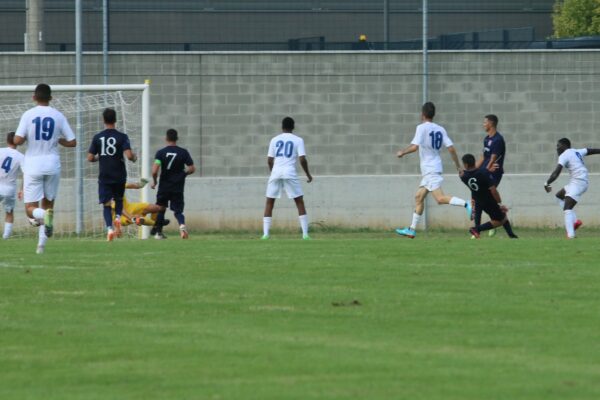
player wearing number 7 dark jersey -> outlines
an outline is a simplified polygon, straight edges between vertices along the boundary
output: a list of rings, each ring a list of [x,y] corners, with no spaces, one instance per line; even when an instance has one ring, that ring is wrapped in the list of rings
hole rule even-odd
[[[442,161],[440,155],[440,150],[444,145],[449,151],[458,173],[462,171],[455,148],[443,127],[433,122],[435,114],[435,107],[433,103],[427,102],[422,106],[421,113],[422,123],[417,126],[415,135],[410,145],[406,148],[396,153],[399,158],[419,150],[422,179],[415,196],[416,203],[410,227],[396,229],[397,234],[411,238],[416,237],[416,228],[424,210],[424,201],[430,191],[438,204],[448,204],[465,208],[468,216],[472,214],[470,203],[460,198],[444,194],[441,187],[443,180],[442,171]]]
[[[115,110],[108,108],[103,111],[103,118],[105,129],[94,136],[88,151],[87,159],[91,162],[99,161],[99,172],[98,185],[99,203],[103,205],[103,215],[107,230],[107,241],[111,241],[116,237],[121,237],[121,216],[123,208],[123,199],[127,177],[124,155],[134,163],[137,159],[136,155],[132,152],[129,139],[126,134],[116,130],[117,115]],[[115,218],[113,223],[111,206],[113,199],[115,204]]]
[[[20,145],[27,141],[28,145],[25,153],[23,169],[24,177],[24,199],[27,215],[35,226],[40,226],[37,253],[40,254],[44,252],[46,241],[53,233],[53,214],[54,201],[57,195],[60,178],[61,166],[58,144],[67,147],[76,147],[76,137],[63,114],[49,105],[52,99],[50,86],[42,83],[37,85],[34,92],[33,98],[37,105],[23,114],[15,134],[14,145]]]
[[[183,240],[188,238],[188,234],[183,213],[184,207],[184,190],[185,180],[187,176],[195,172],[195,167],[192,159],[188,151],[181,147],[177,146],[178,132],[174,129],[169,129],[166,133],[166,140],[167,146],[162,149],[157,151],[152,169],[153,184],[150,186],[154,189],[157,184],[158,174],[160,170],[160,182],[158,186],[158,190],[156,204],[160,206],[160,210],[157,216],[154,229],[152,231],[156,239],[165,239],[161,229],[164,225],[166,208],[169,206],[178,222],[180,231],[180,236]]]

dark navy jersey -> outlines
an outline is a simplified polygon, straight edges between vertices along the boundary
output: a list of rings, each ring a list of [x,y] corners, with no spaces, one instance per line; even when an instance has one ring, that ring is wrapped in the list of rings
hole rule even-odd
[[[161,192],[183,192],[186,177],[185,166],[189,166],[193,165],[193,161],[188,151],[185,149],[175,145],[176,146],[168,146],[158,151],[155,157],[155,163],[161,165],[161,171],[158,190]]]
[[[496,201],[489,189],[494,186],[493,179],[490,175],[490,173],[482,169],[476,169],[472,170],[465,170],[460,179],[470,188],[472,198],[481,204],[495,204]]]
[[[503,167],[505,156],[505,142],[503,136],[498,132],[491,137],[490,138],[487,134],[484,138],[483,143],[483,154],[484,160],[481,168],[487,168],[487,167],[492,156],[492,154],[496,154],[497,158],[496,163],[500,164],[499,165],[499,169],[493,174],[501,174],[504,172]]]
[[[106,183],[124,183],[127,179],[127,174],[123,152],[131,149],[130,142],[127,135],[114,129],[107,129],[94,136],[88,151],[90,154],[98,155],[99,163],[99,182]]]

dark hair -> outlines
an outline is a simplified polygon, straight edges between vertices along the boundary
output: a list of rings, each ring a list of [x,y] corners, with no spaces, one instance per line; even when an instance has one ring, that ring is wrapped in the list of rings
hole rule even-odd
[[[51,100],[51,90],[50,86],[44,83],[41,83],[36,86],[34,93],[36,100],[43,102],[47,102]]]
[[[285,117],[282,121],[282,129],[287,131],[291,131],[294,130],[295,126],[295,121],[290,117]]]
[[[497,127],[499,121],[497,116],[493,114],[488,114],[490,115],[486,115],[485,118],[486,119],[490,121],[494,127]]]
[[[14,142],[15,132],[9,132],[6,137],[6,142],[10,145],[14,145]]]
[[[569,139],[567,138],[562,138],[558,140],[558,144],[559,143],[567,147],[567,148],[571,148],[571,143]]]
[[[166,133],[166,137],[167,141],[174,142],[176,142],[178,139],[178,132],[174,129],[168,129]]]
[[[426,102],[422,107],[422,113],[425,117],[429,119],[433,119],[435,115],[435,105],[431,102]]]
[[[471,167],[475,165],[475,157],[471,154],[465,154],[464,156],[463,154],[462,160],[463,164],[467,167]]]
[[[117,115],[115,110],[111,108],[106,108],[103,112],[103,117],[104,123],[109,124],[115,124],[117,119]]]

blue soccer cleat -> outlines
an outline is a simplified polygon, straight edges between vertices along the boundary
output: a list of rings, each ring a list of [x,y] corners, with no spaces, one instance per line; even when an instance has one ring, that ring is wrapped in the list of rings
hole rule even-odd
[[[473,210],[472,206],[470,201],[467,201],[465,205],[466,212],[469,219],[469,220],[473,220],[474,219]]]
[[[413,237],[414,239],[416,235],[416,231],[415,230],[408,227],[404,227],[406,228],[399,228],[395,230],[395,231],[398,235],[405,236],[412,239]]]

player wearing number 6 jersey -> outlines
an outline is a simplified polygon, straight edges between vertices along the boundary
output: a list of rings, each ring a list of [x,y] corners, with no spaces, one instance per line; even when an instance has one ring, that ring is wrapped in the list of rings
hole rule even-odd
[[[440,155],[442,145],[448,149],[458,172],[462,171],[453,143],[448,136],[445,129],[439,125],[432,122],[435,115],[435,107],[433,103],[427,102],[422,106],[421,115],[422,123],[417,126],[415,135],[409,147],[397,152],[399,158],[419,150],[422,179],[415,196],[416,203],[410,227],[396,229],[397,234],[411,238],[416,237],[416,228],[424,210],[424,201],[429,192],[432,193],[438,204],[448,204],[465,208],[468,216],[472,214],[470,203],[460,198],[443,194],[441,187],[443,177],[442,161]]]
[[[301,185],[297,175],[296,166],[296,162],[299,161],[308,179],[309,184],[312,180],[312,176],[309,171],[303,139],[297,136],[292,133],[295,127],[295,122],[291,117],[285,117],[282,122],[282,133],[273,138],[270,142],[267,161],[271,174],[268,182],[266,194],[266,202],[263,221],[263,235],[262,239],[268,239],[275,199],[281,197],[281,193],[284,188],[289,198],[293,198],[296,204],[298,211],[300,224],[302,231],[303,239],[308,240],[308,220],[303,199],[303,194]]]
[[[105,129],[94,136],[88,151],[87,159],[91,162],[99,161],[99,174],[98,183],[99,203],[103,205],[103,214],[107,230],[107,240],[111,241],[116,237],[121,237],[121,216],[123,209],[123,199],[127,177],[127,172],[123,154],[134,163],[137,159],[136,155],[132,152],[129,139],[127,135],[115,129],[117,118],[115,110],[108,108],[103,111]],[[115,216],[113,224],[111,203],[114,199],[115,205]]]
[[[181,147],[177,146],[178,132],[174,129],[169,129],[166,133],[166,138],[167,146],[157,152],[152,169],[153,184],[150,186],[154,189],[157,184],[158,173],[160,170],[160,183],[158,189],[156,204],[161,207],[155,223],[155,239],[161,239],[165,238],[162,232],[162,228],[165,224],[165,215],[166,207],[169,206],[173,213],[179,224],[180,236],[183,239],[188,239],[188,234],[183,213],[184,207],[184,190],[185,180],[187,176],[195,172],[195,167],[192,159],[188,151]]]
[[[40,226],[37,253],[43,253],[47,238],[53,235],[53,208],[59,185],[61,167],[58,144],[67,147],[76,147],[75,135],[63,114],[49,105],[52,98],[50,85],[40,84],[36,86],[33,98],[37,105],[23,114],[15,134],[14,143],[20,145],[27,141],[28,145],[25,153],[23,170],[24,174],[24,200],[28,217],[44,224]]]

